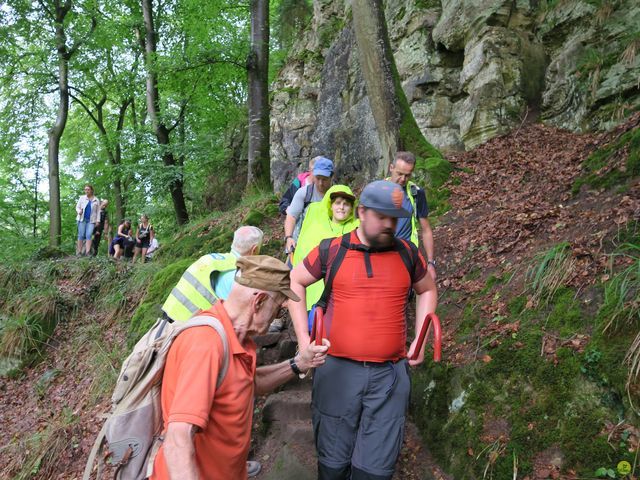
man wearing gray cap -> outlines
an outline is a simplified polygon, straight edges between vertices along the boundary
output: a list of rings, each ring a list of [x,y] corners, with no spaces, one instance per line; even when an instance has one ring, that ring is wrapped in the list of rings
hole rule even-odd
[[[181,333],[173,343],[168,353],[162,383],[161,398],[165,437],[154,463],[152,480],[176,479],[187,480],[202,478],[217,479],[247,479],[247,459],[250,443],[254,394],[264,394],[291,379],[323,364],[329,343],[319,346],[309,343],[293,358],[278,364],[256,368],[256,345],[250,337],[265,333],[285,301],[299,302],[299,297],[290,290],[289,269],[284,263],[272,257],[257,255],[238,259],[234,284],[226,301],[217,301],[210,309],[199,312],[198,315],[209,315],[218,319],[224,328],[229,362],[224,361],[225,341],[214,329],[207,326],[195,326]],[[226,366],[226,375],[217,387],[218,372]]]
[[[357,211],[360,227],[341,238],[326,240],[292,270],[291,289],[303,300],[289,307],[301,351],[309,345],[305,304],[305,287],[324,277],[330,289],[324,316],[325,334],[331,342],[326,363],[314,373],[312,404],[314,431],[318,456],[318,479],[323,480],[343,480],[352,479],[391,480],[402,441],[410,390],[409,365],[418,365],[424,360],[424,346],[416,359],[408,361],[417,347],[415,338],[407,352],[406,312],[408,293],[412,287],[418,295],[416,333],[420,331],[426,315],[435,311],[437,300],[436,286],[423,256],[411,242],[395,238],[397,218],[407,218],[411,214],[402,206],[403,194],[400,185],[387,181],[376,181],[366,186],[361,195]]]

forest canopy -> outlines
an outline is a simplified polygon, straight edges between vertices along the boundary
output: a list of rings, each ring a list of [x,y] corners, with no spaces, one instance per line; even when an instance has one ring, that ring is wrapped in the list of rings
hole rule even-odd
[[[52,151],[58,141],[60,238],[62,250],[72,252],[75,233],[75,204],[86,182],[94,186],[96,197],[109,200],[111,224],[146,213],[160,231],[169,232],[189,218],[199,217],[212,209],[226,207],[240,198],[246,186],[235,179],[247,177],[248,69],[251,46],[251,10],[256,2],[244,2],[176,0],[172,2],[89,0],[7,0],[0,7],[0,257],[22,259],[49,243],[50,222],[56,218],[48,206],[51,195]],[[309,1],[272,0],[269,5],[269,75],[272,79],[296,36],[308,24],[312,9]],[[185,207],[181,215],[176,206],[176,187]],[[168,140],[162,143],[159,130],[163,128]],[[157,96],[151,100],[148,93],[155,86]]]

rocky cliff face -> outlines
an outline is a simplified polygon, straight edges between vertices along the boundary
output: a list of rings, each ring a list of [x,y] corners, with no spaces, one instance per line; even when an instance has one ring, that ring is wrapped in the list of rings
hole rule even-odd
[[[547,123],[577,132],[612,127],[640,105],[640,7],[635,0],[395,0],[388,0],[385,5],[387,24],[398,70],[414,115],[427,140],[443,151],[471,149],[493,137],[517,128],[525,121],[538,118]],[[310,29],[294,48],[273,87],[275,91],[272,103],[272,171],[276,188],[282,187],[299,167],[304,167],[313,155],[322,154],[336,159],[338,177],[350,181],[363,181],[375,175],[380,157],[380,147],[358,63],[348,0],[314,0],[314,18]]]

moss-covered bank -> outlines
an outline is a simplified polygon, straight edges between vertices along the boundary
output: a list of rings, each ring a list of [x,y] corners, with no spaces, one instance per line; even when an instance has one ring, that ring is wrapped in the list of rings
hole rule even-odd
[[[487,289],[468,299],[456,332],[456,342],[473,344],[461,366],[431,363],[419,369],[414,376],[412,399],[413,416],[420,428],[429,447],[445,470],[457,480],[488,478],[501,479],[531,476],[536,466],[547,466],[563,475],[573,472],[590,479],[599,467],[614,468],[622,460],[634,466],[638,419],[630,400],[638,401],[638,390],[626,389],[628,372],[625,356],[640,326],[638,318],[620,328],[605,330],[606,323],[611,317],[611,306],[604,301],[609,283],[615,281],[618,271],[610,280],[588,292],[580,292],[564,287],[557,289],[547,303],[535,308],[525,294],[513,296],[512,289],[498,281],[487,278]],[[482,320],[481,300],[488,291],[502,298],[510,298],[507,315]],[[637,295],[638,282],[636,278],[635,288],[622,303]],[[449,312],[445,308],[440,314],[445,318]]]

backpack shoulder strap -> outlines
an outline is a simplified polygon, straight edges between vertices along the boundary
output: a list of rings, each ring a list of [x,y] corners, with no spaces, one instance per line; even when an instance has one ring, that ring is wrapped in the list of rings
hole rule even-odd
[[[351,234],[350,232],[342,236],[339,247],[330,269],[328,277],[325,280],[325,286],[322,294],[317,304],[317,305],[325,310],[331,293],[333,281],[337,273],[349,247]],[[326,275],[330,243],[332,239],[330,239],[326,247],[326,258],[324,259],[324,263],[321,263],[322,272]],[[322,257],[322,247],[320,251],[321,258],[321,262],[323,262]],[[323,240],[321,244],[328,240]]]
[[[305,194],[303,210],[307,208],[307,206],[311,203],[314,191],[314,184],[312,184],[307,186],[306,192]]]
[[[323,280],[326,276],[328,260],[329,256],[330,248],[333,238],[328,238],[322,240],[319,245],[319,256],[321,264],[321,277]]]
[[[396,239],[394,248],[399,254],[408,272],[411,279],[413,278],[413,274],[418,260],[418,250],[416,246],[411,242],[401,239]]]
[[[176,332],[176,336],[180,333],[189,328],[200,326],[210,326],[217,332],[220,337],[223,344],[223,360],[222,367],[219,372],[216,385],[216,389],[220,387],[226,375],[229,365],[229,350],[228,339],[224,328],[219,319],[216,318],[209,315],[199,315],[193,317],[187,322],[182,325]]]
[[[105,436],[107,428],[107,422],[103,422],[103,425],[95,440],[87,460],[83,474],[82,480],[89,480],[93,469],[94,463],[98,455],[98,454],[102,452],[105,441]],[[101,477],[98,475],[98,479]],[[98,468],[100,471],[100,466]]]

